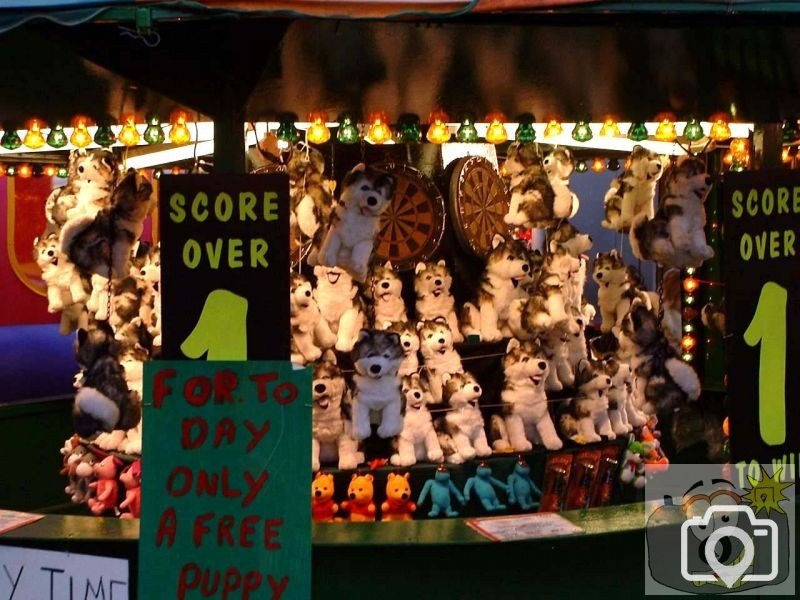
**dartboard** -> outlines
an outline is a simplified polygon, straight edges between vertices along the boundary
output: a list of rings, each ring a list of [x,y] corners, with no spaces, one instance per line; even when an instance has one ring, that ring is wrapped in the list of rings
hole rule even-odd
[[[390,261],[400,270],[412,269],[417,262],[427,260],[437,249],[444,231],[445,221],[445,208],[443,198],[434,184],[419,171],[407,165],[388,165],[384,164],[377,167],[392,174],[396,179],[395,193],[390,205],[382,215],[374,250],[375,258],[381,262]]]
[[[506,236],[511,232],[503,219],[509,208],[509,198],[502,180],[491,162],[482,157],[460,158],[455,165],[450,185],[450,208],[456,236],[464,247],[480,256],[485,256],[492,248],[492,240],[496,233]]]
[[[304,259],[311,249],[311,240],[302,234],[293,217],[290,221],[290,233],[289,238],[290,244],[289,248],[290,254],[290,261],[291,267],[295,267]],[[285,166],[280,164],[272,164],[259,167],[250,172],[254,174],[261,174],[282,173],[286,172]]]

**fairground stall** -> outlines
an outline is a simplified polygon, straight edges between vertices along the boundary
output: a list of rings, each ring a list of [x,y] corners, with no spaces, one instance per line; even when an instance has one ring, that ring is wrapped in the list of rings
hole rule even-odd
[[[743,478],[757,462],[781,464],[792,478],[800,433],[793,395],[798,263],[795,252],[800,183],[795,170],[800,133],[795,3],[632,3],[517,0],[373,2],[94,2],[61,0],[0,8],[5,87],[0,100],[0,215],[6,251],[2,264],[0,443],[0,544],[9,592],[132,597],[332,597],[376,591],[387,596],[506,597],[523,589],[563,598],[602,589],[626,596],[642,595],[646,482],[680,463],[718,463]],[[670,513],[662,526],[677,527],[679,515]]]

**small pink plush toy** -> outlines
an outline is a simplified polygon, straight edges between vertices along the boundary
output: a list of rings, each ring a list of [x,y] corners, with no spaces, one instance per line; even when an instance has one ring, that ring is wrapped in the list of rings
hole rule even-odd
[[[125,487],[126,491],[125,499],[119,505],[120,510],[128,510],[120,515],[120,518],[139,518],[141,513],[141,459],[138,459],[122,471],[119,478]]]
[[[118,498],[119,484],[117,477],[117,471],[120,464],[119,460],[110,455],[94,465],[94,474],[97,479],[90,484],[90,488],[95,490],[95,496],[88,500],[88,504],[92,513],[96,515],[101,515],[109,511],[115,512]]]

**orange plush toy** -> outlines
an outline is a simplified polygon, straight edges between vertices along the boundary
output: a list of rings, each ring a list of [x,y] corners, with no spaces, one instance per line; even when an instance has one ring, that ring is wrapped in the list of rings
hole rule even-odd
[[[348,500],[341,502],[341,508],[345,511],[349,512],[349,518],[351,522],[371,522],[375,521],[376,515],[376,508],[373,501],[374,489],[373,482],[374,478],[371,474],[363,475],[353,474],[351,481],[348,488]]]
[[[339,507],[333,500],[334,490],[333,474],[318,472],[312,483],[312,519],[316,522],[332,522]]]
[[[402,475],[391,473],[388,475],[388,479],[386,487],[386,501],[382,503],[381,507],[382,515],[381,521],[403,521],[412,520],[414,511],[416,511],[417,505],[410,500],[411,496],[411,489],[408,481],[409,477],[409,472]]]

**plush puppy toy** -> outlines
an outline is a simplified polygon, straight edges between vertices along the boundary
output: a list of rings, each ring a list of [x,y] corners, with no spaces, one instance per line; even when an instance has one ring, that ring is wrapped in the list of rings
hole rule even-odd
[[[443,393],[443,400],[450,409],[446,414],[444,421],[444,434],[440,439],[448,463],[459,464],[476,456],[483,457],[491,455],[492,451],[486,436],[483,418],[479,406],[482,389],[471,373],[456,373],[443,376],[445,385]]]
[[[389,206],[393,196],[396,182],[392,175],[360,163],[345,176],[342,185],[342,192],[339,203],[333,211],[328,228],[315,258],[318,263],[329,267],[338,266],[350,272],[354,279],[363,283],[367,275],[369,259],[372,253],[381,215]]]
[[[313,292],[313,296],[324,318],[328,323],[330,330],[336,334],[336,349],[341,352],[350,352],[355,344],[359,330],[367,324],[358,288],[349,274],[339,267],[332,267],[316,266],[313,271],[317,281]]]
[[[565,219],[573,216],[579,211],[579,200],[569,187],[569,179],[574,169],[574,160],[570,151],[564,147],[557,147],[547,154],[543,160],[543,166],[554,193],[553,216],[557,219]]]
[[[372,302],[374,316],[373,321],[374,328],[383,329],[386,322],[403,322],[407,320],[405,304],[402,295],[402,282],[392,266],[391,262],[387,261],[384,265],[377,265],[373,267],[365,293]]]
[[[68,168],[68,180],[65,186],[54,189],[48,197],[45,204],[46,219],[59,229],[70,219],[87,217],[91,219],[101,210],[108,207],[117,174],[117,162],[112,152],[104,149],[89,150],[77,149],[70,152]]]
[[[631,226],[630,237],[633,252],[640,259],[654,261],[666,268],[676,268],[699,267],[704,261],[713,257],[714,251],[707,243],[704,230],[706,223],[704,202],[710,190],[712,179],[707,173],[703,161],[693,157],[683,157],[666,175],[666,194],[654,219],[643,214],[637,215]]]
[[[635,217],[639,215],[644,215],[648,218],[652,218],[654,214],[653,202],[658,181],[663,173],[663,165],[661,157],[657,154],[637,144],[633,149],[628,162],[628,166],[621,176],[612,182],[604,198],[605,217],[601,224],[604,228],[627,233]]]
[[[397,451],[390,459],[391,464],[397,466],[410,466],[419,461],[428,461],[436,463],[443,461],[443,453],[427,405],[432,399],[426,378],[415,373],[402,378],[402,391],[405,403],[405,414],[403,420],[403,428],[397,440]]]
[[[333,204],[327,181],[323,177],[325,162],[322,153],[315,149],[307,147],[303,148],[296,145],[291,148],[289,157],[286,164],[286,171],[289,176],[291,205],[297,225],[302,233],[309,238],[313,238],[320,224],[328,222]]]
[[[420,350],[423,357],[425,367],[429,374],[430,388],[436,403],[441,402],[442,398],[443,378],[445,374],[450,375],[464,372],[460,356],[454,348],[453,336],[444,317],[438,317],[432,320],[420,321],[417,325],[420,343]]]
[[[401,343],[404,353],[404,357],[398,372],[400,376],[404,377],[417,372],[419,368],[419,363],[418,352],[420,348],[420,342],[415,322],[403,321],[405,322],[385,323],[383,329],[396,333],[400,336]]]
[[[60,250],[60,245],[56,233],[50,233],[44,238],[35,238],[34,243],[34,258],[42,273],[42,279],[47,286],[48,312],[52,313],[61,312],[60,334],[66,335],[76,328],[83,304],[87,300],[88,294],[84,287],[84,283],[74,266]]]
[[[377,432],[379,437],[388,438],[398,435],[403,428],[402,411],[402,400],[398,370],[404,356],[399,335],[395,333],[377,330],[362,329],[351,354],[355,369],[353,380],[355,386],[353,420],[354,438],[361,440],[371,435],[370,412],[379,413],[380,420]]]
[[[290,284],[290,319],[293,342],[298,351],[292,358],[292,361],[298,364],[305,364],[317,360],[325,349],[333,347],[337,340],[336,336],[331,332],[327,322],[322,316],[312,294],[312,288],[310,283],[302,274],[292,272]]]
[[[576,397],[566,402],[565,411],[560,417],[559,421],[563,435],[579,443],[587,443],[601,441],[601,434],[611,439],[615,439],[616,435],[611,426],[608,413],[609,407],[608,391],[611,385],[611,378],[600,369],[595,368],[589,361],[581,361],[576,372],[575,383],[577,390]]]
[[[419,262],[415,269],[414,288],[416,296],[415,308],[418,320],[432,320],[438,317],[445,317],[456,343],[463,341],[455,309],[455,300],[451,293],[452,277],[444,260],[440,260],[435,263],[431,262],[427,263]]]

